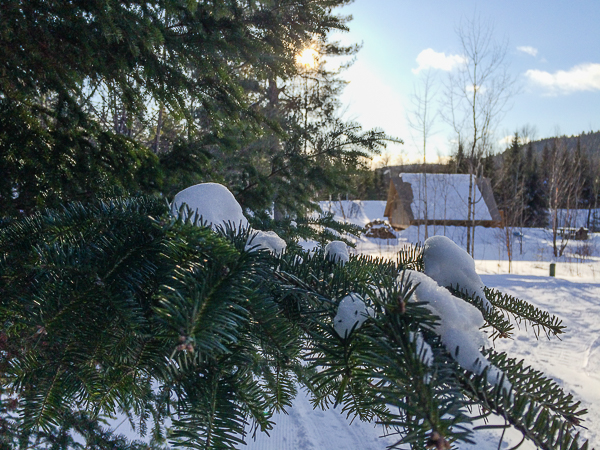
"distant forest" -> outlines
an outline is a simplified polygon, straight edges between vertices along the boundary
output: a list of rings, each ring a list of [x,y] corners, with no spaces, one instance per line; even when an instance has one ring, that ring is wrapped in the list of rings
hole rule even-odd
[[[569,211],[576,209],[587,210],[587,228],[596,231],[600,230],[600,217],[598,211],[600,192],[600,130],[575,136],[560,136],[522,143],[519,134],[515,134],[509,147],[499,154],[480,155],[473,165],[477,168],[477,176],[484,176],[491,180],[497,205],[503,212],[509,226],[541,227],[548,226],[552,220],[556,220],[556,210],[566,210],[566,221],[559,226],[569,226]],[[468,173],[468,160],[460,146],[446,164],[413,164],[378,168],[365,177],[356,181],[355,190],[358,199],[386,200],[390,177],[396,177],[401,173]]]

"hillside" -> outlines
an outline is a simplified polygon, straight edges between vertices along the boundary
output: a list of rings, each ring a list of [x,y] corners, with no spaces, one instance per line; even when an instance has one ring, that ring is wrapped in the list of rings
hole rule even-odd
[[[578,136],[567,136],[553,137],[541,139],[532,142],[534,154],[539,156],[543,150],[544,146],[550,147],[555,139],[559,139],[563,145],[565,145],[568,151],[573,151],[576,149],[578,140],[579,138],[582,150],[586,150],[595,153],[600,153],[600,131],[595,132],[583,133]]]

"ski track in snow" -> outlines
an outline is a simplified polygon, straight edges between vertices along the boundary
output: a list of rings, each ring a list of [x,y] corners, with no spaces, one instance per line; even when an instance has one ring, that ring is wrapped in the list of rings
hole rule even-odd
[[[525,275],[482,275],[483,282],[489,286],[527,301],[559,317],[567,328],[560,340],[555,338],[548,339],[543,335],[537,340],[530,328],[527,332],[523,326],[515,331],[514,339],[497,342],[496,348],[516,358],[524,358],[525,362],[553,379],[567,392],[573,393],[575,399],[582,402],[581,407],[589,410],[582,424],[589,430],[582,430],[582,435],[588,438],[593,447],[600,448],[600,284],[581,281],[575,278],[565,279]]]
[[[394,443],[393,437],[379,437],[383,432],[383,428],[367,423],[361,422],[357,419],[350,423],[351,419],[346,419],[346,415],[341,413],[341,406],[335,409],[323,410],[313,408],[306,393],[300,390],[293,403],[293,407],[288,409],[288,414],[278,413],[274,418],[276,422],[274,429],[269,432],[270,437],[263,433],[257,432],[255,440],[250,436],[246,439],[247,445],[237,447],[241,449],[256,450],[346,450],[381,450]]]

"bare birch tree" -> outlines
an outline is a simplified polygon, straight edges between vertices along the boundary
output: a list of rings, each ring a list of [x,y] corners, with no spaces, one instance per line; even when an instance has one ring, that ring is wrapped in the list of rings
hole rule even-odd
[[[457,27],[456,32],[460,42],[462,62],[456,70],[450,72],[445,88],[444,118],[454,129],[460,141],[466,142],[469,177],[469,183],[467,221],[467,251],[473,255],[474,251],[475,199],[475,178],[481,168],[481,159],[485,151],[491,149],[495,128],[505,113],[510,99],[515,92],[515,78],[509,74],[506,58],[508,45],[507,40],[497,41],[494,37],[494,27],[489,21],[484,22],[476,15],[473,19],[463,19]]]
[[[544,163],[546,175],[546,193],[550,211],[552,232],[553,252],[554,257],[562,257],[572,233],[571,227],[574,223],[572,222],[571,209],[577,208],[576,201],[580,195],[582,184],[580,163],[568,151],[565,141],[557,137],[553,142],[550,150]]]
[[[598,231],[598,200],[600,196],[600,155],[598,151],[589,153],[590,168],[591,178],[591,199],[589,205],[587,221],[587,228],[591,231],[595,232]]]
[[[423,215],[425,230],[424,235],[424,239],[428,239],[428,210],[427,187],[426,160],[427,140],[433,133],[433,127],[438,111],[434,107],[433,102],[435,94],[434,87],[435,78],[430,68],[419,76],[418,83],[414,85],[411,100],[412,106],[407,113],[407,120],[410,126],[416,133],[415,142],[420,141],[418,145],[422,145],[423,161],[423,195],[422,199],[424,208]]]

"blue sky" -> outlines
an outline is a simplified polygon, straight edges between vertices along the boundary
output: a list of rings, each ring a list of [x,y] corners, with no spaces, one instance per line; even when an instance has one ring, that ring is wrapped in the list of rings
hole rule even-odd
[[[418,79],[414,72],[419,66],[418,60],[430,65],[439,85],[438,98],[442,96],[441,82],[446,80],[452,62],[462,55],[455,29],[462,19],[477,16],[494,24],[495,36],[498,40],[508,39],[507,61],[510,65],[510,72],[517,80],[519,91],[513,98],[503,119],[496,128],[497,150],[503,150],[502,138],[527,124],[536,128],[536,138],[550,137],[558,133],[570,135],[592,130],[600,130],[600,1],[594,0],[568,2],[555,0],[537,1],[487,1],[465,0],[442,1],[424,0],[356,0],[353,4],[340,9],[339,13],[353,15],[349,33],[333,36],[345,43],[362,43],[363,47],[353,67],[343,74],[350,83],[341,99],[346,107],[345,118],[357,120],[367,128],[377,127],[406,141],[403,146],[390,146],[389,153],[396,158],[401,154],[405,161],[418,159],[421,151],[412,139],[406,116],[414,86]],[[448,126],[439,118],[434,125],[435,133],[428,142],[428,161],[449,153],[453,136]]]

